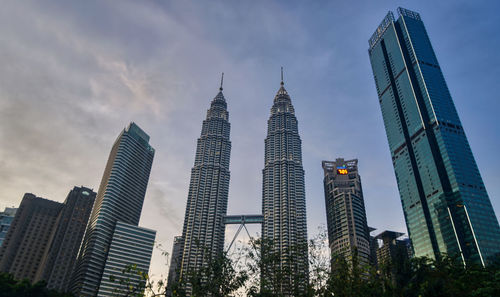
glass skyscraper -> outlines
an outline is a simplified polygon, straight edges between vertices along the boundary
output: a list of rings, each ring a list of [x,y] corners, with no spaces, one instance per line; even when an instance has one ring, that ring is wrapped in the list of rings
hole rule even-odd
[[[201,267],[222,254],[224,245],[225,227],[223,219],[227,212],[228,195],[230,174],[229,167],[231,146],[230,137],[230,124],[228,120],[229,114],[227,110],[227,104],[222,92],[222,83],[220,89],[213,100],[202,125],[201,135],[197,142],[195,161],[192,170],[183,228],[182,239],[176,239],[176,245],[180,244],[179,259],[172,259],[171,263],[177,263],[179,273],[174,276],[181,278],[190,273],[198,271]],[[169,277],[169,289],[175,277]],[[189,293],[190,288],[188,283],[187,289]]]
[[[155,150],[149,145],[149,136],[133,122],[120,133],[111,150],[85,234],[72,278],[71,291],[78,296],[96,296],[100,286],[103,273],[115,230],[119,222],[136,226],[138,225],[146,191]],[[117,267],[116,272],[119,275],[124,267]],[[143,259],[138,259],[142,263]]]
[[[146,279],[138,272],[148,272],[156,234],[156,231],[140,227],[135,225],[117,221],[113,234],[97,295],[99,297],[130,296],[141,296],[144,290]],[[125,269],[125,273],[121,271]]]
[[[265,141],[265,166],[263,170],[263,193],[262,207],[263,215],[262,234],[263,244],[262,257],[271,260],[268,265],[262,266],[261,279],[263,289],[278,295],[302,295],[308,281],[308,259],[307,236],[306,209],[304,179],[304,172],[302,163],[301,140],[298,131],[298,124],[290,96],[284,87],[283,78],[280,87],[275,97],[268,123],[268,129]]]
[[[369,54],[402,203],[407,226],[415,256],[437,257],[442,253],[461,256],[464,262],[474,262],[486,265],[490,257],[500,252],[500,228],[477,166],[426,30],[419,14],[399,7],[397,21],[390,11],[369,40]]]

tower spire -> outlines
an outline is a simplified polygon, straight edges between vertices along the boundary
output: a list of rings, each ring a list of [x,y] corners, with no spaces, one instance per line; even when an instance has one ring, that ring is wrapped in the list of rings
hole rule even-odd
[[[223,89],[223,80],[224,74],[222,71],[221,82],[219,90],[222,91]]]
[[[283,86],[284,85],[283,74],[283,67],[281,67],[281,85]]]

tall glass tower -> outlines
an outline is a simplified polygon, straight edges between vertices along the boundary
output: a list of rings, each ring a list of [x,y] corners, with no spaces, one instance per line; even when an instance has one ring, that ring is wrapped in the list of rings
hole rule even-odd
[[[264,218],[262,226],[262,236],[263,242],[262,257],[271,260],[268,265],[262,267],[261,278],[263,290],[268,290],[275,294],[294,295],[300,295],[303,291],[308,280],[308,270],[307,237],[304,173],[302,164],[301,141],[298,131],[298,124],[290,97],[286,90],[282,79],[280,88],[275,96],[268,124],[268,130],[265,142],[265,166],[263,170],[263,192],[262,209]]]
[[[500,251],[500,228],[447,86],[420,15],[415,12],[399,8],[397,21],[390,11],[369,40],[369,54],[402,203],[407,226],[415,256],[437,257],[442,253],[460,255],[465,263],[470,261],[486,265],[489,258]]]
[[[134,226],[138,225],[145,195],[155,151],[149,144],[149,136],[134,123],[130,123],[130,125],[122,131],[116,140],[111,150],[85,234],[73,274],[70,289],[76,296],[93,296],[97,295],[115,231],[118,221]],[[124,267],[114,266],[118,269],[117,275]],[[145,261],[140,258],[141,264]]]
[[[194,166],[191,171],[191,177],[181,241],[179,268],[179,279],[187,274],[198,270],[209,261],[222,254],[224,245],[225,227],[223,218],[227,213],[227,208],[230,173],[229,168],[231,144],[230,139],[230,124],[228,120],[229,114],[227,110],[227,104],[222,92],[222,82],[219,92],[212,101],[202,125],[201,135],[197,142],[197,146]]]

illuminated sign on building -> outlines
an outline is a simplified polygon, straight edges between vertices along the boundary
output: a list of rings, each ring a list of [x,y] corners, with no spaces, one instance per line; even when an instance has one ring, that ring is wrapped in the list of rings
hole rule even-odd
[[[339,168],[341,169],[337,169],[337,174],[345,175],[348,174],[348,170],[344,168]]]

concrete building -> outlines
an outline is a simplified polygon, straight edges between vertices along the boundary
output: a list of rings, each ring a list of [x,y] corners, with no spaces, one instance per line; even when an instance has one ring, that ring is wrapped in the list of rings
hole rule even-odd
[[[23,198],[0,249],[0,271],[12,274],[16,280],[27,279],[33,283],[37,272],[41,264],[42,259],[52,239],[59,215],[64,205],[60,203],[38,197],[30,193],[26,193]]]
[[[77,257],[96,195],[97,194],[88,188],[75,186],[69,193],[58,216],[55,229],[54,234],[49,245],[46,249],[39,268],[35,277],[35,281],[46,280],[48,289],[54,289],[60,292],[64,292],[68,291],[69,282],[74,268]]]
[[[303,294],[308,280],[308,258],[307,235],[305,189],[304,184],[304,172],[302,163],[301,140],[298,131],[298,124],[290,96],[284,87],[283,76],[281,85],[275,97],[268,122],[267,136],[265,140],[265,165],[263,170],[262,209],[263,214],[262,235],[263,244],[262,257],[275,259],[271,264],[262,267],[261,274],[262,287],[277,295],[299,295]]]
[[[111,150],[105,169],[79,254],[73,275],[70,287],[71,292],[78,296],[96,296],[103,278],[103,274],[115,231],[118,222],[136,226],[139,222],[152,164],[155,151],[149,144],[149,136],[134,123],[130,123],[120,134],[116,140]],[[138,260],[143,261],[142,257]]]
[[[328,234],[330,250],[332,255],[340,255],[351,261],[357,249],[358,261],[361,265],[367,265],[371,262],[370,237],[368,228],[360,175],[358,173],[358,159],[346,160],[342,158],[338,158],[334,161],[323,161],[322,165],[324,172],[324,187]]]
[[[369,54],[397,181],[408,231],[415,256],[428,256],[434,258],[443,253],[460,256],[465,263],[472,262],[486,265],[491,257],[500,252],[500,228],[466,136],[420,14],[399,7],[397,21],[390,11],[369,40]]]

